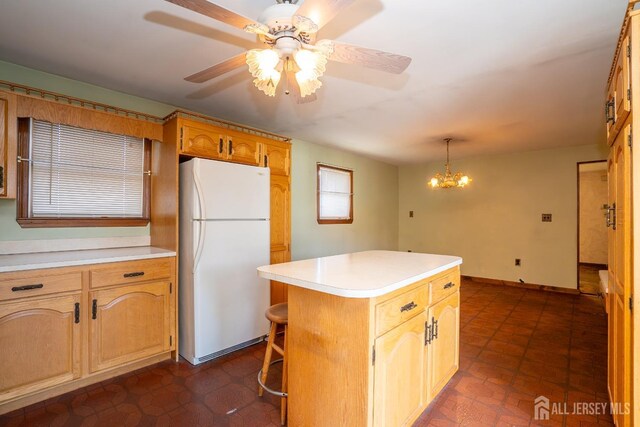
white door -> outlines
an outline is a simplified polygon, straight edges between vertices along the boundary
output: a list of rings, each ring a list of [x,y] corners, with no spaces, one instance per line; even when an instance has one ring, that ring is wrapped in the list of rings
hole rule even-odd
[[[197,221],[196,230],[202,227],[205,238],[195,264],[194,277],[195,348],[195,357],[200,358],[248,341],[267,334],[269,326],[264,314],[269,305],[270,286],[269,281],[258,277],[256,268],[269,263],[269,221],[237,221]]]
[[[269,169],[265,168],[201,159],[194,159],[194,178],[200,206],[195,212],[200,211],[202,218],[211,219],[246,219],[269,218],[270,212],[270,182]]]

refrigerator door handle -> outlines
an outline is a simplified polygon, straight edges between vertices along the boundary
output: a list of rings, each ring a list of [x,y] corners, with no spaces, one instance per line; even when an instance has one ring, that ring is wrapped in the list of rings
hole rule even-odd
[[[193,221],[198,224],[198,231],[197,244],[193,267],[193,272],[195,273],[201,256],[204,244],[204,237],[206,225],[206,221]],[[200,220],[205,218],[205,212],[202,189],[197,172],[197,169],[194,168],[193,175],[195,188],[196,190],[198,202],[198,212]]]

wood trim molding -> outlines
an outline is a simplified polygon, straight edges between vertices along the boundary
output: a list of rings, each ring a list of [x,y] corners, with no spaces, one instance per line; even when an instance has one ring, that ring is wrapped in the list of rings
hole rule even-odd
[[[185,118],[214,125],[215,126],[244,133],[258,136],[273,140],[287,143],[291,143],[291,138],[259,129],[254,128],[244,125],[215,118],[194,112],[183,110],[176,110],[164,118],[165,123],[175,118]]]
[[[474,282],[480,282],[493,285],[498,285],[514,287],[533,290],[538,290],[545,291],[575,295],[579,295],[580,293],[578,289],[566,288],[548,285],[533,284],[516,282],[506,280],[485,278],[472,276],[462,275],[461,278],[467,280]]]

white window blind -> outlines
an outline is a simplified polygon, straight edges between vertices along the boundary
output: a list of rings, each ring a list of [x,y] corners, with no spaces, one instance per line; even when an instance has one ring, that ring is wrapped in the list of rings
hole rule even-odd
[[[319,190],[319,211],[319,220],[346,220],[351,219],[351,214],[352,190],[351,186],[352,180],[352,171],[345,170],[319,165],[318,170],[319,176],[318,180]]]
[[[143,217],[144,179],[144,139],[52,123],[31,119],[31,127],[30,156],[31,160],[29,193],[30,199],[29,208],[31,217],[52,217],[56,218],[75,217],[96,218],[111,217],[118,218]]]

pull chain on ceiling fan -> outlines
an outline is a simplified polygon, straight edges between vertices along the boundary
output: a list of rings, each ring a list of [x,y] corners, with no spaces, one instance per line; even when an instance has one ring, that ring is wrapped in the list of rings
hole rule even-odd
[[[392,73],[401,74],[411,62],[411,58],[373,49],[364,48],[331,40],[316,40],[316,35],[319,30],[355,0],[305,0],[300,7],[297,0],[281,0],[264,10],[257,21],[252,20],[206,0],[165,0],[256,35],[269,48],[263,49],[252,49],[185,78],[189,82],[201,83],[246,65],[254,78],[253,82],[255,86],[269,96],[274,96],[284,71],[288,85],[286,93],[291,89],[295,90],[299,104],[315,100],[315,92],[323,85],[319,78],[325,73],[327,60],[359,65]]]

